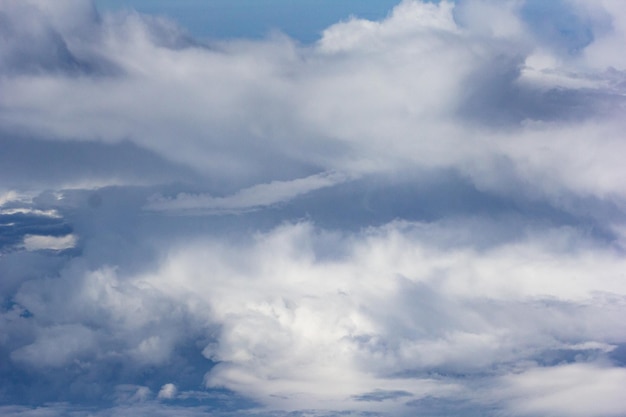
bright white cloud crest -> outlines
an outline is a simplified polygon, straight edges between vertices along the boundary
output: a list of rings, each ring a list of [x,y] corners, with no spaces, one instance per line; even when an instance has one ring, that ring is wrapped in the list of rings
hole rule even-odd
[[[626,14],[618,1],[569,0],[542,7],[535,1],[400,2],[381,22],[353,17],[326,28],[316,43],[304,45],[278,33],[261,40],[197,41],[168,19],[127,12],[100,14],[90,2],[81,0],[0,2],[0,276],[0,364],[0,415],[67,415],[89,409],[90,415],[280,415],[291,412],[333,416],[345,410],[396,415],[620,416],[626,413],[623,396],[626,337],[625,223],[626,175],[624,129],[626,66],[620,45],[625,41]]]
[[[564,315],[569,309],[579,323],[601,322],[610,314],[616,319],[624,312],[620,302],[602,301],[604,294],[626,296],[626,285],[620,276],[624,266],[621,256],[591,249],[582,257],[555,247],[545,247],[545,241],[579,239],[566,231],[554,231],[556,237],[534,236],[515,245],[479,253],[463,248],[444,253],[422,240],[423,225],[394,224],[345,241],[338,236],[315,236],[310,224],[287,225],[257,239],[249,248],[233,248],[197,243],[169,258],[160,274],[146,278],[151,284],[186,303],[201,316],[210,317],[222,325],[220,343],[208,345],[203,354],[222,363],[207,375],[207,383],[235,387],[239,391],[253,390],[253,395],[284,397],[296,407],[311,398],[343,400],[376,389],[395,390],[402,389],[416,395],[448,395],[472,389],[447,380],[445,374],[482,372],[486,369],[526,362],[529,368],[544,350],[576,350],[589,341],[608,343],[626,336],[623,331],[599,327],[579,328]],[[314,248],[320,239],[327,244],[351,247],[348,256],[337,259],[318,258]],[[582,350],[600,351],[603,345],[590,345]],[[399,377],[408,371],[416,374],[409,379]],[[327,385],[326,381],[338,381],[341,387]]]

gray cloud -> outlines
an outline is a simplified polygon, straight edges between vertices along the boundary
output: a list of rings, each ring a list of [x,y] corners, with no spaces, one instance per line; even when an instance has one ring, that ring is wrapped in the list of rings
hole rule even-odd
[[[404,391],[392,391],[376,390],[374,391],[358,395],[354,397],[357,401],[367,401],[365,402],[373,401],[378,402],[412,396],[412,394],[408,392]]]
[[[98,142],[83,142],[68,140],[56,140],[50,137],[34,138],[9,133],[5,133],[0,138],[0,173],[4,179],[3,186],[21,189],[72,188],[95,188],[110,185],[142,185],[181,181],[194,181],[199,177],[189,168],[169,162],[166,158],[140,147],[128,140],[113,144]]]

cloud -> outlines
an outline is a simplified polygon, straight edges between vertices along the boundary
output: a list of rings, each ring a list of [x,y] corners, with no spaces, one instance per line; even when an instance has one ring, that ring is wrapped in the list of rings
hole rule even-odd
[[[621,257],[595,248],[583,256],[560,245],[575,238],[565,230],[553,230],[555,236],[535,235],[515,245],[477,253],[468,248],[440,252],[420,238],[422,225],[392,225],[357,236],[317,236],[310,224],[287,225],[259,237],[246,248],[196,242],[172,255],[158,274],[142,277],[159,290],[192,306],[193,314],[211,318],[221,328],[219,337],[205,348],[203,354],[219,364],[206,375],[208,386],[225,386],[282,407],[301,406],[316,397],[346,403],[350,397],[357,399],[368,390],[406,391],[417,397],[432,396],[445,398],[462,389],[446,375],[491,373],[495,369],[535,360],[555,349],[582,351],[592,355],[606,353],[605,343],[624,337],[605,315],[618,314],[626,290],[620,282]],[[330,247],[332,252],[347,253],[339,258],[319,256],[315,247]],[[602,300],[602,294],[614,294],[617,303]],[[341,381],[342,389],[324,384],[329,380]],[[584,330],[575,323],[586,323]]]
[[[622,73],[588,72],[583,65],[570,64],[557,52],[535,44],[522,30],[503,34],[494,29],[486,35],[475,27],[485,24],[480,7],[509,16],[509,20],[522,21],[509,2],[500,7],[488,2],[469,2],[457,11],[451,3],[429,4],[406,1],[381,22],[354,19],[329,27],[317,43],[304,48],[283,37],[251,42],[215,42],[205,46],[186,40],[184,33],[166,21],[143,18],[135,14],[81,18],[94,36],[77,37],[76,22],[54,21],[55,29],[72,51],[90,61],[95,53],[120,67],[120,73],[109,76],[90,75],[83,77],[45,72],[29,76],[20,71],[3,82],[6,97],[0,121],[6,129],[30,132],[31,137],[116,142],[126,139],[169,160],[187,165],[219,182],[239,187],[309,175],[312,171],[369,172],[373,170],[397,170],[410,165],[461,168],[476,176],[473,160],[484,166],[503,156],[517,165],[525,162],[525,154],[501,146],[511,141],[491,127],[510,123],[518,129],[516,144],[535,150],[533,121],[549,122],[544,131],[553,136],[565,137],[572,125],[562,123],[575,117],[589,133],[579,140],[586,147],[607,132],[585,119],[601,110],[610,117],[602,123],[620,132],[622,119],[610,116],[611,109],[623,104]],[[538,53],[549,56],[557,65],[539,69],[555,77],[582,80],[582,87],[544,78],[538,83],[523,73],[525,57]],[[603,164],[585,162],[580,153],[567,153],[568,145],[552,143],[565,162],[566,176],[579,172],[595,176],[572,166],[602,169]],[[538,167],[514,172],[523,181],[531,181],[553,165],[541,162]],[[612,134],[605,139],[611,154],[621,153],[618,137]],[[41,19],[55,21],[48,9],[33,2],[30,7],[40,9]],[[558,183],[575,193],[590,192],[585,186]],[[620,194],[619,181],[609,182],[612,191]],[[611,87],[606,85],[608,76],[616,78]],[[18,22],[22,15],[15,12],[11,19]],[[42,115],[33,121],[32,111]],[[19,42],[19,33],[9,38]]]
[[[626,380],[626,371],[622,368],[615,368],[591,364],[571,364],[545,369],[531,369],[520,374],[507,377],[506,382],[509,393],[515,396],[511,400],[511,409],[518,414],[527,415],[535,415],[545,413],[558,416],[614,416],[623,415],[625,408],[623,404],[621,388]]]
[[[453,4],[445,1],[440,4],[426,4],[419,2],[405,1],[396,6],[388,17],[382,22],[374,22],[363,19],[352,18],[348,21],[335,24],[324,31],[319,42],[319,47],[323,52],[334,53],[345,51],[378,50],[386,42],[390,40],[402,42],[412,38],[415,34],[429,37],[435,31],[450,32],[454,33],[458,30],[452,14]]]
[[[76,243],[76,237],[71,234],[59,237],[55,236],[27,235],[24,238],[23,244],[27,251],[50,249],[48,250],[61,250],[73,248]]]
[[[203,212],[215,213],[226,212],[235,212],[245,210],[256,209],[277,204],[318,189],[336,185],[347,180],[345,175],[333,172],[318,174],[304,178],[287,181],[274,181],[268,184],[259,184],[249,188],[240,190],[235,195],[224,197],[213,197],[209,195],[199,195],[179,194],[173,199],[168,199],[161,196],[153,197],[152,201],[148,204],[147,209],[161,211],[186,211],[194,213]]]
[[[162,386],[157,396],[158,398],[163,399],[172,399],[176,397],[177,393],[177,389],[175,385],[170,383],[169,383]]]
[[[92,349],[94,344],[94,335],[92,331],[86,327],[73,325],[67,325],[65,326],[54,326],[43,329],[42,334],[37,337],[36,342],[16,350],[12,352],[11,357],[13,360],[26,362],[38,366],[60,367],[73,361],[83,353]]]
[[[15,201],[19,199],[19,195],[16,191],[12,190],[3,193],[0,197],[0,206],[2,206],[10,202]]]
[[[593,32],[595,36],[593,40],[582,52],[585,64],[592,68],[602,68],[611,67],[623,70],[626,63],[622,57],[612,52],[614,47],[625,39],[626,35],[626,15],[617,1],[611,0],[607,0],[597,3],[576,1],[570,2],[576,7],[578,12],[587,17],[592,23]]]
[[[623,267],[620,255],[567,228],[532,232],[518,242],[485,250],[463,245],[453,248],[445,241],[464,232],[444,225],[400,222],[355,233],[324,232],[307,223],[288,224],[264,233],[251,236],[247,244],[202,238],[182,244],[170,252],[155,271],[138,273],[102,269],[88,273],[79,258],[55,280],[38,278],[21,286],[14,299],[28,314],[18,320],[35,328],[30,343],[13,351],[12,358],[36,367],[58,366],[78,357],[85,368],[122,363],[124,367],[165,366],[177,358],[182,346],[193,346],[207,358],[195,364],[209,387],[226,387],[277,409],[317,408],[322,402],[332,409],[383,410],[414,408],[418,398],[463,398],[481,400],[487,394],[453,377],[460,374],[472,376],[466,381],[500,378],[509,368],[551,359],[556,362],[606,357],[624,337],[619,326],[625,289],[619,278]],[[98,340],[94,343],[75,345],[66,341],[74,333],[50,326],[47,322],[99,329],[88,338],[79,337],[70,340]],[[408,401],[360,401],[366,392],[407,392],[414,398]],[[152,392],[159,392],[166,383],[164,379]],[[48,355],[35,354],[44,348]]]
[[[413,395],[405,391],[390,391],[376,390],[376,391],[365,393],[354,397],[358,401],[374,401],[378,402],[400,398],[405,397],[410,397]]]
[[[42,249],[61,250],[72,248],[76,242],[76,237],[72,233],[72,228],[55,209],[47,210],[35,209],[31,203],[18,199],[5,203],[5,208],[0,209],[0,227],[2,231],[0,238],[0,251],[5,252],[21,248],[29,250],[38,250]]]
[[[618,388],[624,385],[625,213],[623,117],[626,70],[620,51],[625,16],[618,1],[564,0],[548,5],[532,0],[519,1],[401,2],[381,21],[351,18],[327,27],[316,42],[304,44],[277,33],[262,39],[198,40],[169,20],[128,11],[101,15],[89,1],[65,0],[53,6],[38,0],[0,2],[0,177],[0,413],[4,415],[353,415],[623,415]]]

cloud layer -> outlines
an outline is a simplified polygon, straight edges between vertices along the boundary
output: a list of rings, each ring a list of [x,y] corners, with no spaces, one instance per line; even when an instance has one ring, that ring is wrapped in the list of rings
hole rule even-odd
[[[102,14],[84,0],[0,2],[0,344],[0,413],[4,415],[252,415],[407,415],[619,416],[626,413],[621,392],[626,379],[625,199],[624,130],[626,63],[619,52],[626,39],[626,15],[619,1],[517,1],[401,2],[381,22],[350,18],[327,27],[316,42],[305,45],[278,33],[262,39],[198,40],[167,19],[130,12]]]

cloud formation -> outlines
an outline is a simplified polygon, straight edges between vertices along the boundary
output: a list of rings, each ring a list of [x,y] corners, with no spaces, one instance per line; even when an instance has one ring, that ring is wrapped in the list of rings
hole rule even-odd
[[[348,18],[325,29],[315,43],[303,44],[278,33],[262,39],[198,40],[169,20],[128,11],[103,15],[87,0],[0,2],[0,382],[0,415],[182,415],[408,415],[619,416],[626,413],[622,398],[626,357],[624,254],[626,247],[624,128],[626,62],[619,52],[626,39],[626,15],[619,1],[564,0],[560,2],[467,0],[455,2],[402,1],[382,21]]]
[[[266,184],[259,184],[239,191],[233,195],[224,197],[213,197],[209,195],[191,195],[183,193],[172,199],[157,196],[153,197],[146,209],[161,211],[172,211],[196,213],[200,212],[217,213],[252,210],[281,203],[315,190],[339,184],[347,180],[346,175],[332,172],[312,175],[305,178],[300,178],[288,181],[276,181]]]

